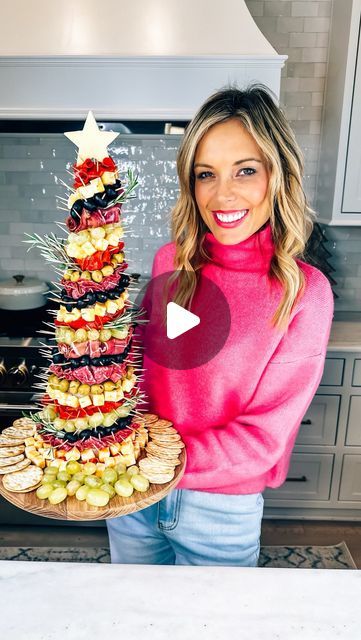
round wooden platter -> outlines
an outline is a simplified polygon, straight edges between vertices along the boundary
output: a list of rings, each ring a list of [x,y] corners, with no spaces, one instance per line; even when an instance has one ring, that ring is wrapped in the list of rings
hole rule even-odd
[[[57,505],[51,505],[48,500],[41,500],[37,498],[35,489],[31,491],[23,493],[11,492],[5,489],[1,479],[0,486],[0,494],[8,501],[17,507],[40,516],[62,520],[100,520],[117,517],[138,511],[157,502],[167,495],[180,481],[184,473],[186,462],[185,448],[179,455],[181,462],[175,469],[175,476],[171,481],[165,484],[155,484],[151,483],[149,489],[145,492],[135,491],[128,499],[120,496],[114,496],[105,507],[94,507],[87,504],[85,500],[79,501],[73,496],[69,496],[62,502]]]

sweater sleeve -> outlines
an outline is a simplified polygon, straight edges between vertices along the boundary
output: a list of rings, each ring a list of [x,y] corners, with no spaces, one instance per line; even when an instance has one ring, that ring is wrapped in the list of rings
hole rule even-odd
[[[195,435],[184,436],[187,453],[187,484],[195,489],[210,491],[259,477],[269,480],[267,486],[279,486],[284,480],[293,446],[302,420],[312,400],[322,378],[333,313],[333,293],[327,278],[320,271],[321,290],[306,301],[301,309],[291,322],[285,335],[265,368],[252,396],[242,414],[224,424],[217,425]],[[302,353],[302,347],[307,343],[307,353]],[[278,469],[272,469],[282,461]]]

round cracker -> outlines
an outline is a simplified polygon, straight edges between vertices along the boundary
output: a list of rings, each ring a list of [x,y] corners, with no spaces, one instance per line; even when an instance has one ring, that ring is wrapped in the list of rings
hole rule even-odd
[[[22,460],[23,460],[25,456],[21,452],[21,454],[13,456],[9,456],[5,458],[0,458],[0,468],[2,468],[11,465],[16,464]]]
[[[24,417],[16,419],[13,423],[13,426],[19,428],[23,428],[23,427],[27,428],[28,427],[35,428],[34,422],[32,419],[25,417]]]
[[[0,467],[0,474],[10,474],[17,471],[24,469],[32,463],[29,459],[24,459],[16,464],[7,466],[5,467]]]
[[[144,419],[147,425],[151,423],[159,421],[158,420],[158,416],[155,414],[150,413],[146,413],[141,415],[142,419]]]
[[[24,452],[25,450],[25,446],[23,445],[17,445],[19,446],[7,447],[0,447],[0,459],[2,458],[6,458],[6,457],[19,455],[19,454]]]
[[[21,438],[10,438],[2,437],[0,434],[0,447],[5,447],[12,446],[23,445],[25,440],[25,437]]]
[[[12,438],[20,438],[24,437],[25,438],[30,437],[35,434],[35,429],[28,429],[22,428],[8,427],[2,431],[2,436]]]
[[[41,480],[43,476],[43,471],[38,467],[34,465],[29,465],[26,469],[15,472],[4,476],[3,481],[4,488],[11,491],[21,492],[25,490],[30,490],[37,486]]]

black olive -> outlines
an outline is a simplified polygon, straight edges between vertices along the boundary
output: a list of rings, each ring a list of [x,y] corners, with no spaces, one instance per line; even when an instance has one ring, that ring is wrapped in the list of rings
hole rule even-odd
[[[72,433],[67,433],[65,436],[66,439],[70,442],[74,442],[79,439],[79,438],[78,434]]]
[[[100,194],[97,194],[93,196],[94,203],[99,207],[103,209],[106,204],[106,202]]]
[[[107,294],[101,291],[98,291],[96,295],[98,301],[104,303],[108,298]]]
[[[116,179],[115,186],[116,188],[120,188],[122,185],[121,181],[118,179]]]
[[[90,359],[89,356],[85,355],[78,360],[80,366],[88,366],[89,364]]]
[[[98,208],[96,204],[93,201],[93,199],[88,199],[83,201],[83,205],[85,209],[91,212],[93,212]]]
[[[90,429],[86,429],[81,431],[81,438],[85,438],[86,439],[92,436],[92,430]]]
[[[100,357],[102,358],[97,358],[99,366],[106,366],[108,363],[108,359],[105,357]]]
[[[63,360],[63,355],[61,354],[54,354],[52,357],[54,365],[55,364],[61,364]]]
[[[71,365],[71,366],[75,367],[79,366],[79,362],[80,362],[79,360],[75,358],[71,358],[69,361]]]
[[[108,298],[111,300],[113,300],[119,297],[119,295],[117,291],[115,290],[110,290],[112,291],[108,291]]]
[[[102,437],[106,435],[106,428],[101,426],[97,428],[97,435],[100,435]]]
[[[76,302],[76,307],[79,309],[84,309],[88,304],[86,300],[82,299],[78,299],[77,304]]]
[[[83,208],[83,200],[81,199],[77,199],[72,206],[72,209],[78,213],[82,213],[81,212]]]
[[[79,213],[72,207],[70,211],[70,215],[75,222],[78,222],[80,218],[80,213]]]
[[[116,190],[112,187],[114,186],[107,185],[105,188],[106,193],[109,198],[111,199],[115,198],[118,194]]]

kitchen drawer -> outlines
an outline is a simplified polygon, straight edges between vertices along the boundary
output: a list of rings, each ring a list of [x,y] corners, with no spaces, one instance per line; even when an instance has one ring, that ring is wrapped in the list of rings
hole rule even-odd
[[[301,423],[301,426],[297,437],[296,444],[305,445],[334,445],[336,442],[336,438],[341,396],[339,395],[328,395],[316,394],[313,399]]]
[[[339,500],[356,501],[361,501],[361,455],[345,454],[343,458],[342,472],[341,477],[339,495]]]
[[[264,499],[275,500],[329,500],[334,456],[331,454],[319,454],[293,453],[291,459],[286,481],[280,487],[275,489],[267,488],[263,493]]]
[[[355,358],[354,362],[352,380],[352,386],[361,386],[361,359],[359,358]]]
[[[342,386],[343,382],[344,369],[345,363],[345,358],[326,358],[325,363],[323,375],[319,386]]]
[[[361,396],[351,396],[349,404],[348,421],[346,440],[346,445],[361,446]]]

